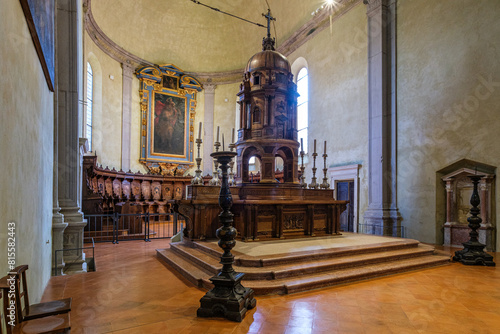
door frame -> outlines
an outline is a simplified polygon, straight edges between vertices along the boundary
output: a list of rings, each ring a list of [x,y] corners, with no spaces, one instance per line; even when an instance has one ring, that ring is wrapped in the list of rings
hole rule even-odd
[[[337,182],[341,182],[354,181],[353,194],[354,201],[353,206],[353,229],[354,233],[358,233],[359,215],[359,205],[358,207],[359,199],[359,170],[362,166],[359,164],[351,164],[353,165],[348,165],[332,167],[328,168],[328,174],[330,177],[330,183],[333,189],[334,197],[336,200],[336,190]]]

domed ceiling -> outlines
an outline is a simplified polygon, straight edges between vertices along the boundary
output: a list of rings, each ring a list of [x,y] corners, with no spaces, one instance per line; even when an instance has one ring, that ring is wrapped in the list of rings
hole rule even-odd
[[[210,73],[242,70],[250,57],[261,50],[262,39],[266,34],[266,29],[209,9],[190,0],[119,0],[93,1],[87,0],[96,24],[109,39],[128,52],[151,63],[158,64],[171,63],[186,71]],[[272,36],[277,38],[277,47],[314,19],[311,13],[321,6],[322,0],[267,0],[273,15],[277,20],[271,30]],[[266,26],[266,19],[261,15],[267,12],[266,0],[199,0],[204,4]]]

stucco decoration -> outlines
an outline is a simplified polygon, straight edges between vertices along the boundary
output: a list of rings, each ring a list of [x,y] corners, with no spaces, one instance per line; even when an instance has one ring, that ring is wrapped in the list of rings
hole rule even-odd
[[[157,66],[148,66],[138,69],[136,74],[140,81],[139,93],[141,98],[141,125],[140,162],[144,163],[151,173],[160,173],[168,165],[177,167],[172,173],[181,175],[193,165],[193,128],[196,106],[196,93],[202,90],[201,83],[195,78],[186,74],[180,69],[170,64]]]

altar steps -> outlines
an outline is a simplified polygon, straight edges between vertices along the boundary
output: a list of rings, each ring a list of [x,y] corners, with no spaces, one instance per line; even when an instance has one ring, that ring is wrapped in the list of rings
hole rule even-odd
[[[338,248],[254,257],[246,255],[235,255],[235,261],[234,270],[245,273],[243,285],[253,289],[257,295],[270,294],[285,294],[345,283],[418,269],[447,264],[450,260],[449,256],[435,255],[433,247],[421,244],[417,240],[401,239],[395,239],[398,241],[379,244]],[[212,287],[209,278],[218,273],[221,267],[219,260],[221,252],[216,249],[216,244],[204,242],[197,242],[190,245],[182,243],[171,243],[169,249],[157,250],[157,256],[195,285],[208,289]]]

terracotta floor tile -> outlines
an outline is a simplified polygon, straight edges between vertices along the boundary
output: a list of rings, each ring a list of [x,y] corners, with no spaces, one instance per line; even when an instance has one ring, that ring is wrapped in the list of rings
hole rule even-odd
[[[256,309],[250,310],[240,324],[222,319],[196,318],[200,298],[207,292],[196,287],[161,263],[156,257],[155,249],[168,247],[168,240],[155,240],[150,243],[139,241],[121,242],[117,245],[107,244],[96,244],[96,254],[97,272],[70,276],[52,277],[43,296],[43,300],[67,297],[73,297],[73,309],[71,315],[73,334],[102,333],[174,333],[191,333],[195,334],[218,333],[302,333],[328,334],[343,333],[395,333],[399,334],[432,333],[464,333],[497,334],[500,324],[500,268],[469,267],[458,264],[408,273],[334,287],[288,295],[258,296]]]

